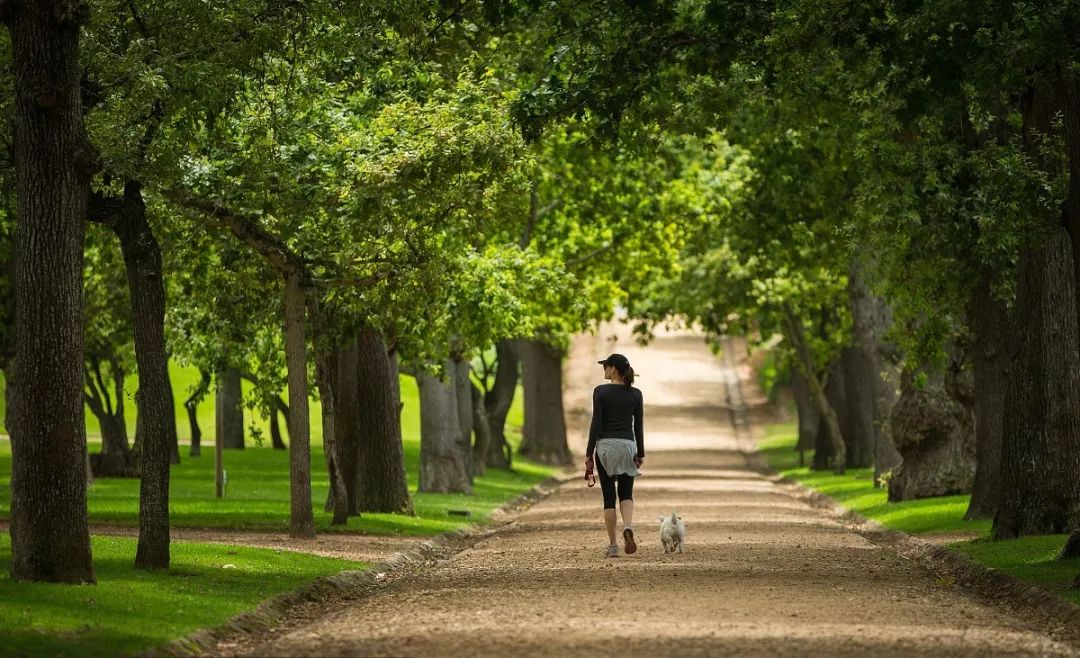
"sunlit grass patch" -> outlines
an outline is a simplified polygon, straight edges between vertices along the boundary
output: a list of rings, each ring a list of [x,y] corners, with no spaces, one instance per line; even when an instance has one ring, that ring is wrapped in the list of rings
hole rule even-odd
[[[0,546],[0,653],[7,655],[108,656],[132,654],[202,628],[218,626],[235,615],[276,594],[292,590],[316,578],[346,570],[368,569],[366,563],[321,557],[280,550],[186,542],[172,543],[172,568],[166,572],[147,572],[133,568],[136,539],[117,537],[93,537],[92,547],[97,585],[86,586],[17,582],[10,579],[11,548],[9,535],[1,533]]]
[[[847,508],[890,528],[917,535],[969,535],[976,539],[949,543],[950,548],[964,552],[980,563],[999,569],[1025,581],[1043,586],[1069,600],[1080,603],[1080,590],[1069,589],[1072,580],[1080,574],[1080,560],[1059,561],[1055,559],[1066,541],[1066,535],[1054,535],[995,542],[989,539],[991,524],[989,520],[964,521],[964,517],[970,500],[970,495],[957,495],[889,503],[886,490],[873,487],[872,469],[850,469],[843,476],[837,476],[828,471],[814,471],[798,465],[798,455],[795,450],[797,431],[794,422],[767,426],[765,438],[759,442],[759,450],[774,470],[783,475],[832,498]],[[813,453],[807,452],[806,461],[810,460]]]

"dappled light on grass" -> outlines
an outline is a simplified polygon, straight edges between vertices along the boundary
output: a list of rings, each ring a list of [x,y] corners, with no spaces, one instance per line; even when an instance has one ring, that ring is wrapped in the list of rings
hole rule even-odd
[[[0,533],[0,636],[4,637],[3,652],[7,655],[130,655],[198,629],[220,625],[230,617],[275,594],[292,590],[317,577],[369,567],[364,563],[295,553],[281,550],[183,542],[172,543],[172,568],[167,572],[150,572],[133,569],[136,539],[118,537],[94,537],[91,542],[98,585],[77,587],[40,583],[17,583],[7,578],[11,557],[10,536]]]

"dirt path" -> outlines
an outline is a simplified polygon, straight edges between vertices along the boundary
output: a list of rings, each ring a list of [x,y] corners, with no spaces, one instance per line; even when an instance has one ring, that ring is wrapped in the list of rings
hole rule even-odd
[[[823,512],[805,505],[748,468],[732,430],[725,381],[733,372],[691,335],[665,335],[645,350],[621,340],[614,345],[632,358],[645,394],[648,459],[636,489],[638,533],[643,545],[636,555],[605,559],[599,491],[573,481],[483,542],[413,578],[403,579],[374,595],[256,648],[253,655],[563,656],[868,655],[1071,655],[1070,650],[957,589],[939,583],[931,573],[848,531]],[[612,344],[602,338],[579,341],[568,373],[570,402],[580,403],[596,379],[595,354],[612,351]],[[689,524],[687,553],[664,556],[656,538],[657,516],[677,509]],[[573,440],[580,447],[582,427],[572,425]]]

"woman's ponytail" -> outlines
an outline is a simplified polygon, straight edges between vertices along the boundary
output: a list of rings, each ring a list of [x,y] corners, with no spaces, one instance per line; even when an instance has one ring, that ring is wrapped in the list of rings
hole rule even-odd
[[[625,385],[628,387],[632,386],[635,378],[634,369],[629,365],[626,370],[622,375]]]

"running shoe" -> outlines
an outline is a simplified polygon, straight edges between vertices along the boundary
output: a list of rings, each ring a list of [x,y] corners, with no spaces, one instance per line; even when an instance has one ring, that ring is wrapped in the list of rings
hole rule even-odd
[[[627,555],[635,553],[637,548],[632,527],[623,529],[623,535],[625,547],[624,550]]]

